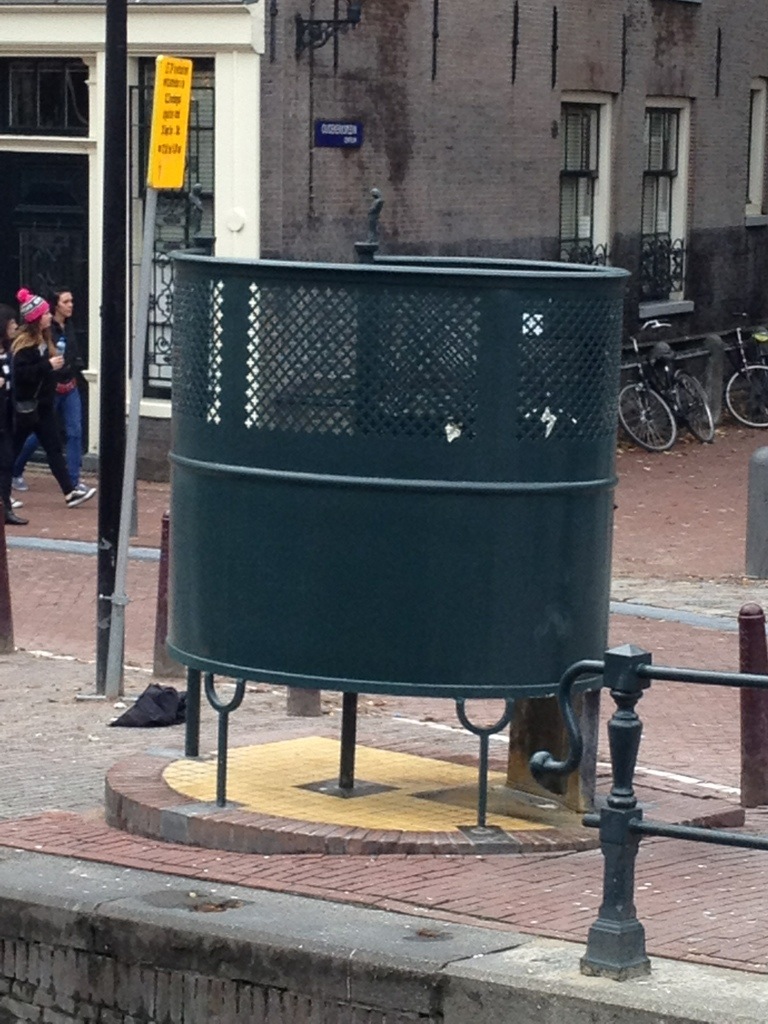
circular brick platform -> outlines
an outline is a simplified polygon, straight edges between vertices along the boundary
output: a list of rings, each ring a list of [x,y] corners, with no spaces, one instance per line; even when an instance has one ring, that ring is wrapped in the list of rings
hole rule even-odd
[[[597,844],[597,831],[581,827],[579,815],[572,815],[572,827],[544,827],[533,822],[530,830],[472,829],[476,816],[470,808],[456,814],[457,819],[466,821],[469,826],[449,831],[415,831],[407,829],[378,830],[330,822],[302,820],[247,810],[234,801],[219,809],[214,802],[195,801],[170,787],[163,777],[165,770],[179,759],[159,756],[145,755],[120,762],[109,770],[106,780],[106,817],[109,824],[129,832],[168,841],[227,851],[264,854],[283,853],[383,854],[390,853],[468,854],[548,852],[594,848]],[[338,806],[343,798],[326,796]]]
[[[329,820],[312,820],[249,809],[234,801],[221,808],[210,800],[196,800],[171,787],[164,778],[164,771],[180,764],[179,758],[160,751],[119,762],[109,770],[106,780],[106,817],[109,824],[129,832],[161,840],[226,851],[265,854],[289,853],[348,854],[427,854],[536,853],[585,850],[598,846],[597,831],[582,827],[579,816],[556,812],[556,824],[549,826],[542,815],[528,827],[478,829],[472,826],[477,814],[471,806],[460,807],[449,795],[453,818],[467,824],[444,830],[418,831],[408,827],[380,829],[341,823],[345,808],[357,802],[328,792],[324,793]],[[652,793],[652,816],[665,820],[724,827],[740,825],[744,816],[740,808],[719,800],[701,800],[670,793],[659,799],[659,792]],[[190,759],[186,764],[200,766],[200,759]],[[418,794],[429,799],[433,794]]]

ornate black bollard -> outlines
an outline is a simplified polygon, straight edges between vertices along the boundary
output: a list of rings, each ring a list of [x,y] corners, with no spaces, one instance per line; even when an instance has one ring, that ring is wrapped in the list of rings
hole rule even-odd
[[[581,973],[622,980],[650,973],[650,962],[646,954],[644,929],[637,917],[634,903],[635,865],[640,837],[631,827],[643,817],[633,789],[633,778],[643,725],[634,708],[651,681],[638,676],[638,666],[651,664],[651,654],[630,644],[606,652],[604,680],[617,707],[608,725],[613,783],[606,805],[599,813],[600,840],[604,863],[603,901],[597,919],[589,930],[586,953],[581,962]]]

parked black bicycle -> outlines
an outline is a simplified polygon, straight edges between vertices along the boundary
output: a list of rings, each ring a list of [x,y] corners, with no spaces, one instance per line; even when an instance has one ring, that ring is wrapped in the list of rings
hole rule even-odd
[[[714,422],[705,391],[699,381],[689,373],[676,367],[674,353],[667,342],[656,342],[647,357],[642,357],[636,336],[630,336],[637,358],[638,379],[620,390],[618,406],[619,420],[624,430],[632,441],[649,451],[664,451],[670,449],[677,438],[680,427],[687,427],[696,438],[706,444],[714,439]],[[641,331],[668,328],[670,324],[652,319],[642,325]]]
[[[768,365],[766,361],[768,354],[768,328],[759,327],[752,332],[750,346],[740,325],[735,328],[737,347],[736,352],[730,355],[736,370],[727,382],[725,393],[726,405],[735,419],[747,426],[758,428],[768,428]],[[745,313],[736,315],[746,317]]]

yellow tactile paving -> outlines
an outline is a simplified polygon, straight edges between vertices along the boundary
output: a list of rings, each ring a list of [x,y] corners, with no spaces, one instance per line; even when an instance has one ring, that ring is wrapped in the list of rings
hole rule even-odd
[[[371,829],[414,831],[455,831],[459,825],[474,825],[477,809],[419,798],[413,794],[477,785],[477,769],[435,759],[360,746],[356,746],[355,779],[395,787],[389,791],[345,799],[299,788],[305,784],[337,779],[339,767],[339,742],[319,736],[230,749],[228,762],[227,798],[253,812],[310,822]],[[215,802],[216,758],[203,762],[180,760],[167,766],[163,778],[172,789],[196,801]],[[547,828],[523,819],[488,813],[487,823],[509,831]],[[506,778],[499,772],[490,772],[488,786],[503,785]]]

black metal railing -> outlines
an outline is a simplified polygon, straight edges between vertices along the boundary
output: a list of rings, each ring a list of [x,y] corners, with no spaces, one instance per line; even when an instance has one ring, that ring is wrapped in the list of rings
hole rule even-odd
[[[640,282],[641,298],[646,301],[668,301],[673,294],[682,294],[684,289],[686,248],[684,240],[680,239],[673,240],[667,235],[643,235],[641,242]]]
[[[609,265],[609,254],[607,246],[601,244],[595,245],[590,242],[573,240],[575,241],[561,241],[559,261],[565,262],[601,266]]]
[[[629,644],[606,652],[603,661],[581,661],[570,667],[562,677],[557,694],[569,738],[569,752],[564,761],[556,761],[549,752],[539,752],[530,759],[531,773],[540,781],[548,775],[568,775],[580,765],[583,743],[572,702],[573,685],[582,677],[600,674],[617,707],[608,724],[612,779],[611,790],[599,812],[585,815],[583,825],[599,828],[601,849],[604,859],[603,899],[597,919],[589,930],[586,952],[581,962],[582,973],[622,980],[650,973],[650,963],[645,948],[645,932],[634,907],[635,861],[642,836],[668,837],[768,851],[768,837],[645,820],[632,784],[643,726],[635,708],[645,689],[655,680],[768,690],[768,676],[743,673],[726,673],[652,665],[651,653]]]

